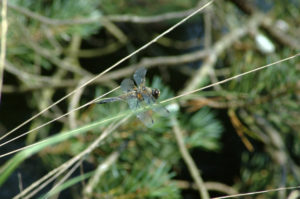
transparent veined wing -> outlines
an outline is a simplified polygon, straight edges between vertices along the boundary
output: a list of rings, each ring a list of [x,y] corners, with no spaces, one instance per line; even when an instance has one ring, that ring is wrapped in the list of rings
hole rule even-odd
[[[157,103],[155,105],[154,104],[152,109],[160,115],[166,117],[168,117],[170,113],[168,110],[169,109],[167,109],[163,106]]]
[[[149,111],[146,111],[138,113],[136,115],[139,120],[143,122],[144,125],[148,127],[152,127],[154,123],[154,122],[151,116]]]
[[[135,87],[134,82],[130,79],[124,79],[121,83],[120,88],[121,86],[122,91],[128,93],[126,92],[130,92],[133,91]]]
[[[169,116],[169,112],[166,108],[161,105],[162,104],[157,103],[157,100],[148,92],[142,92],[142,94],[143,98],[146,103],[147,104],[152,107],[151,108],[151,109],[156,112],[160,115],[165,116],[165,117]]]
[[[135,82],[138,87],[146,85],[145,84],[145,78],[147,71],[145,68],[140,68],[137,70],[136,71],[133,76]]]
[[[127,101],[131,110],[136,111],[138,111],[134,114],[136,114],[137,118],[143,122],[147,127],[151,127],[153,124],[154,123],[150,113],[149,110],[145,110],[144,112],[143,108],[144,106],[142,104],[143,102],[139,100],[139,99],[134,96],[129,96],[127,99]]]

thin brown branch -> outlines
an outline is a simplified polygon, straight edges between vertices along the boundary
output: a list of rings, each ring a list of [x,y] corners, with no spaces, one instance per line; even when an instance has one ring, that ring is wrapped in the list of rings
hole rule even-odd
[[[260,126],[270,139],[271,143],[271,145],[266,145],[266,150],[273,159],[275,163],[279,164],[280,166],[284,171],[281,175],[283,175],[281,178],[282,180],[278,183],[280,187],[285,187],[286,185],[286,181],[284,180],[286,171],[287,167],[286,165],[291,164],[290,161],[292,162],[292,159],[290,158],[284,143],[280,132],[266,119],[265,118],[258,115],[255,115],[255,119],[256,123]],[[281,199],[286,198],[286,194],[285,190],[280,190],[277,197]],[[297,179],[300,176],[296,176]]]
[[[39,21],[45,24],[50,25],[56,26],[67,25],[71,25],[86,24],[99,22],[100,18],[100,17],[91,18],[87,18],[77,19],[76,20],[72,19],[68,20],[54,19],[49,18],[31,11],[25,8],[20,7],[16,5],[9,3],[7,4],[8,8],[9,8],[18,12],[26,16]]]
[[[1,45],[0,62],[0,101],[1,103],[1,99],[2,87],[4,75],[3,76],[5,64],[6,50],[6,45],[7,37],[6,39],[8,26],[7,19],[7,0],[3,0],[2,2],[1,17],[2,18],[1,23]]]
[[[39,126],[32,129],[17,136],[5,142],[0,144],[0,147],[5,145],[26,135],[39,129],[44,127],[45,126],[70,114],[70,112],[73,112],[78,110],[95,103],[105,96],[111,93],[120,88],[120,86],[119,86],[100,96],[80,106],[75,109],[71,110],[71,111],[59,116],[60,117],[54,118],[54,119],[42,124],[42,125]],[[15,153],[23,149],[24,147],[17,149],[13,151],[11,151],[5,154],[0,155],[0,158],[6,156],[10,154]],[[47,112],[50,108],[46,110],[43,113]],[[51,108],[55,106],[56,106],[56,104],[52,106],[51,107]],[[107,120],[111,120],[114,118],[111,118]],[[5,137],[5,135],[1,137]],[[25,148],[28,147],[27,145]]]
[[[152,16],[145,16],[123,15],[110,15],[106,16],[107,19],[113,22],[120,22],[141,23],[156,23],[164,21],[173,19],[177,19],[188,16],[189,15],[202,6],[200,5],[195,8],[190,9],[188,10],[176,12],[171,12],[163,14]],[[59,26],[64,25],[73,25],[84,24],[99,23],[99,21],[101,21],[102,16],[92,18],[70,19],[65,20],[57,19],[51,19],[49,18],[33,12],[29,10],[9,3],[8,7],[31,18],[35,19],[49,25]]]
[[[201,50],[193,52],[176,56],[167,56],[151,58],[144,58],[138,63],[124,67],[124,68],[112,71],[107,73],[100,78],[99,78],[89,84],[91,85],[108,82],[108,81],[121,79],[132,74],[138,67],[142,66],[146,68],[150,68],[156,66],[167,66],[178,65],[187,63],[203,59],[209,54],[210,50]],[[43,89],[48,88],[61,88],[74,87],[78,84],[78,80],[71,80],[52,81],[42,85],[40,84],[27,87],[18,88],[10,86],[6,86],[5,93],[17,92],[27,92],[35,90]],[[30,76],[30,74],[27,75]]]
[[[277,131],[275,127],[267,120],[264,118],[260,116],[256,115],[254,118],[256,122],[263,130],[268,136],[269,137],[271,142],[268,148],[268,150],[270,154],[278,164],[283,165],[287,164],[287,160],[289,159],[287,156],[285,145],[281,136],[281,133]]]
[[[22,81],[27,82],[29,79],[32,83],[35,81],[39,83],[39,86],[41,83],[45,83],[50,84],[53,82],[53,78],[48,77],[46,76],[42,76],[34,74],[32,74],[20,69],[20,67],[18,67],[11,62],[7,60],[5,62],[5,70],[9,73],[15,75],[16,77]]]
[[[246,136],[245,137],[245,132],[247,132],[247,129],[242,123],[237,116],[234,109],[229,109],[228,112],[229,117],[234,128],[235,128],[236,132],[240,138],[244,145],[250,153],[254,151],[254,147],[253,146]]]
[[[151,23],[158,23],[164,21],[173,19],[177,19],[188,16],[189,15],[202,6],[196,6],[198,7],[194,8],[188,10],[175,12],[171,12],[163,14],[152,16],[144,16],[126,15],[110,15],[106,16],[108,19],[114,22],[119,22],[140,23],[144,23],[142,24]]]
[[[181,129],[179,128],[177,120],[173,117],[172,119],[173,125],[173,129],[176,139],[180,152],[187,166],[192,177],[196,184],[197,188],[199,192],[200,197],[204,199],[208,199],[209,197],[208,191],[207,190],[205,186],[201,176],[196,165],[188,151],[185,145],[184,140]]]
[[[154,43],[162,37],[163,37],[167,34],[175,29],[175,28],[184,23],[189,19],[210,5],[215,1],[211,0],[203,6],[192,13],[188,16],[181,20],[177,23],[166,30],[158,36],[153,39],[138,49],[121,59],[114,64],[107,68],[106,70],[92,78],[88,81],[86,82],[82,85],[56,101],[50,106],[46,108],[42,111],[31,117],[14,128],[8,132],[4,135],[0,137],[0,141],[6,137],[14,132],[23,126],[42,114],[53,106],[59,103],[73,94],[78,90],[86,86],[95,80],[99,78],[120,64],[127,60],[131,57],[142,51]]]
[[[288,46],[293,49],[299,51],[300,49],[300,42],[298,38],[294,38],[294,37],[286,33],[279,29],[274,26],[274,20],[271,18],[267,16],[264,16],[265,19],[262,24],[262,28],[266,30],[276,41],[282,45],[287,46]],[[257,12],[252,2],[252,4],[251,5],[251,1],[241,0],[229,0],[232,2],[241,10],[248,15],[252,16],[256,14]]]
[[[129,116],[128,116],[115,124],[111,125],[103,131],[103,132],[93,143],[89,145],[89,147],[71,159],[55,169],[54,169],[50,172],[41,178],[25,189],[20,193],[13,198],[15,199],[19,199],[30,193],[31,195],[33,192],[37,193],[38,189],[42,189],[45,185],[46,186],[52,181],[57,178],[57,174],[61,174],[63,173],[74,164],[87,155],[91,153],[94,149],[98,147],[101,142],[114,131],[122,124],[127,120]]]
[[[100,23],[110,32],[122,43],[126,43],[128,39],[126,35],[115,25],[111,22],[109,18],[102,16],[92,18],[72,19],[66,19],[68,20],[62,19],[54,19],[47,17],[44,16],[31,11],[25,8],[20,7],[9,3],[8,6],[10,8],[26,16],[39,21],[45,24],[55,26],[71,25],[75,25],[95,23]]]
[[[126,35],[122,32],[122,30],[108,19],[105,17],[103,15],[100,19],[101,24],[116,38],[117,38],[119,42],[123,44],[127,43],[128,39]]]
[[[56,189],[63,183],[74,173],[76,169],[78,169],[82,163],[82,159],[78,161],[72,168],[68,170],[66,174],[57,182],[55,184],[47,194],[47,196],[51,196],[55,190]],[[32,193],[30,193],[30,194],[23,198],[24,199],[28,199],[32,198]],[[52,196],[52,198],[58,198],[59,194],[58,196],[59,193],[55,194],[57,195]]]
[[[68,112],[70,112],[68,119],[69,123],[70,129],[74,129],[78,126],[77,123],[76,117],[78,113],[79,112],[73,112],[74,109],[79,106],[80,99],[85,88],[83,88],[79,90],[71,97],[70,102],[68,108]],[[86,76],[85,78],[82,78],[79,82],[78,80],[79,85],[88,80]]]
[[[237,41],[242,37],[249,33],[253,28],[257,27],[262,23],[264,19],[264,15],[258,14],[259,15],[252,16],[246,25],[245,25],[234,30],[230,33],[223,37],[222,39],[215,43],[210,51],[209,55],[206,60],[198,71],[195,72],[193,77],[188,83],[184,90],[181,91],[181,93],[184,93],[192,90],[198,87],[199,87],[205,78],[204,77],[209,74],[210,71],[215,64],[219,56],[227,49],[231,47],[233,43]]]
[[[251,196],[261,194],[273,192],[277,192],[283,190],[292,190],[299,189],[300,187],[300,186],[295,186],[291,187],[282,187],[274,189],[267,189],[267,190],[251,192],[247,193],[242,193],[233,195],[217,197],[210,198],[213,199],[219,199],[236,198],[245,198],[247,196]]]
[[[48,60],[57,66],[67,71],[69,71],[79,75],[91,76],[91,74],[87,71],[82,68],[78,67],[76,67],[70,63],[66,60],[62,60],[59,58],[57,57],[60,55],[54,55],[53,51],[52,51],[48,49],[44,48],[36,43],[32,38],[29,32],[23,25],[19,23],[20,26],[19,26],[22,30],[25,40],[23,41],[27,43],[30,48],[35,51],[35,53]]]
[[[88,199],[91,198],[93,191],[101,179],[101,177],[111,166],[113,164],[116,162],[120,155],[120,151],[115,151],[107,157],[103,163],[98,165],[97,169],[96,169],[95,173],[89,181],[87,185],[84,189],[84,198]]]
[[[237,194],[238,192],[233,188],[225,184],[218,182],[206,182],[204,183],[206,188],[211,191],[215,191],[229,195]],[[181,189],[192,189],[197,190],[197,187],[195,183],[187,182],[189,181],[177,180],[172,180],[172,182],[175,182],[177,186]]]
[[[270,18],[266,18],[263,23],[262,26],[275,40],[276,41],[281,44],[281,45],[290,47],[292,49],[299,51],[300,49],[300,42],[299,37],[297,38],[295,38],[292,36],[275,27],[274,28],[274,23],[272,19]]]
[[[23,186],[22,177],[21,173],[18,172],[18,180],[19,190],[20,192],[23,191]]]
[[[87,58],[98,57],[113,53],[120,49],[124,46],[124,43],[123,43],[113,42],[115,43],[111,43],[102,48],[88,49],[80,49],[77,56],[80,58]]]
[[[179,49],[179,50],[191,48],[197,47],[202,44],[202,38],[197,38],[185,41],[178,40],[169,38],[168,37],[164,37],[157,41],[157,43],[165,47],[167,47],[173,49]]]
[[[198,96],[192,96],[188,99],[192,99],[187,103],[188,108],[188,111],[196,111],[205,106],[209,106],[210,107],[219,109],[230,108],[236,109],[237,108],[243,108],[253,106],[257,106],[263,104],[272,102],[274,100],[278,99],[287,95],[290,95],[290,91],[292,90],[296,92],[300,92],[300,85],[284,85],[284,86],[270,90],[267,95],[259,95],[254,98],[255,99],[249,100],[250,96],[248,94],[244,94],[244,96],[238,95],[240,96],[234,96],[229,93],[222,97],[223,96],[215,97],[210,97],[210,98]],[[248,99],[248,100],[245,101],[245,99]]]

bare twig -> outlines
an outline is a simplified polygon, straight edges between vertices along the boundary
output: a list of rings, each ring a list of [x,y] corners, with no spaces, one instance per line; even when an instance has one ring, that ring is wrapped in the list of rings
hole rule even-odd
[[[231,195],[239,193],[233,188],[225,184],[218,182],[204,182],[204,184],[207,189],[207,190],[221,192],[219,193],[224,193],[230,195]],[[198,190],[196,185],[197,184],[186,181],[180,180],[172,180],[172,182],[175,182],[177,186],[181,189],[193,189]]]
[[[280,60],[266,65],[261,66],[252,70],[239,74],[234,76],[215,83],[206,86],[187,92],[168,99],[161,101],[161,103],[165,103],[174,100],[200,91],[212,87],[216,84],[222,84],[232,80],[257,71],[264,69],[273,65],[281,63],[288,60],[293,59],[296,57],[300,56],[300,53],[288,57]],[[69,114],[70,113],[67,113],[63,115],[50,121],[42,125],[24,133],[16,137],[1,144],[0,143],[0,147],[17,139],[29,133],[45,126],[51,123],[52,122],[57,120]],[[81,106],[76,109],[72,110],[73,111],[79,110],[79,109],[84,107],[95,102],[109,93],[119,88],[119,86],[111,91]],[[17,150],[6,153],[7,154],[0,155],[0,158],[16,152],[21,150],[22,149],[17,149]],[[0,139],[6,137],[5,135],[0,138]],[[55,104],[55,102],[50,108],[57,104]],[[22,124],[18,126],[24,125],[25,121],[23,124]],[[48,109],[44,111],[45,113]],[[74,91],[74,92],[78,90],[78,89]]]
[[[120,151],[116,151],[111,154],[106,159],[102,164],[98,165],[98,166],[95,173],[91,179],[89,181],[83,192],[84,192],[84,198],[89,199],[87,198],[92,198],[90,197],[93,191],[94,187],[96,187],[96,186],[101,179],[101,176],[110,168],[112,164],[116,162],[120,155]]]
[[[254,148],[250,141],[247,138],[244,133],[246,128],[238,118],[236,115],[235,110],[231,108],[231,109],[228,110],[228,114],[230,118],[232,124],[236,131],[236,132],[240,138],[244,145],[248,150],[248,151],[253,152],[254,150]]]
[[[82,94],[84,90],[84,88],[83,88],[79,90],[72,96],[72,97],[69,104],[68,111],[70,113],[69,116],[69,124],[71,129],[75,129],[77,127],[76,116],[76,112],[72,111],[72,110],[76,109],[76,106],[77,108]],[[84,78],[80,81],[79,82],[80,85],[81,83],[86,81],[87,79],[88,78]]]
[[[176,12],[171,12],[163,14],[152,16],[145,16],[123,15],[111,15],[105,16],[107,19],[113,22],[120,22],[141,23],[156,23],[167,20],[176,19],[180,19],[180,18],[188,16],[203,6],[200,5],[195,8],[190,9],[188,10]],[[69,25],[75,25],[84,24],[99,23],[101,20],[102,16],[92,18],[72,19],[52,19],[33,12],[25,8],[19,7],[15,5],[9,3],[8,6],[9,8],[14,10],[36,20],[40,21],[45,24],[56,26]]]
[[[211,15],[212,9],[209,8],[205,10],[204,15],[204,22],[205,26],[204,28],[205,32],[205,36],[204,45],[205,49],[210,49],[212,44],[212,13]],[[209,71],[209,75],[211,82],[216,83],[214,82],[218,82],[217,75],[216,77],[215,70],[210,69]],[[221,86],[219,85],[217,85],[213,87],[215,88],[213,89],[217,90],[221,90]]]
[[[281,63],[288,60],[293,59],[296,57],[300,56],[300,53],[288,57],[280,60],[266,65],[261,66],[252,70],[239,74],[234,76],[215,83],[196,89],[195,90],[184,93],[168,99],[161,101],[161,103],[165,103],[174,100],[200,91],[212,87],[216,84],[222,84],[232,80],[257,71],[264,69],[273,65]],[[45,126],[51,123],[52,122],[57,120],[69,114],[70,113],[67,113],[63,115],[44,124],[31,130],[24,133],[16,137],[1,144],[0,145],[1,146],[2,146],[13,141],[29,133]],[[75,111],[86,106],[95,102],[99,99],[111,92],[119,88],[119,86],[111,91],[87,103],[76,109],[75,109],[71,111]],[[17,150],[6,153],[7,154],[0,155],[0,158],[16,152],[21,150],[22,149],[17,149]],[[50,108],[54,106],[55,104],[50,107]],[[48,109],[44,111],[45,113]],[[4,137],[6,136],[2,136],[2,138]]]
[[[275,161],[277,163],[281,165],[286,165],[289,158],[286,152],[285,143],[284,145],[283,140],[279,132],[273,127],[271,123],[264,118],[260,116],[256,115],[254,118],[256,122],[263,130],[267,135],[268,136],[271,143],[267,146],[270,146],[267,150]]]
[[[174,49],[179,49],[179,50],[192,48],[199,47],[202,43],[202,38],[197,38],[185,41],[178,40],[169,38],[167,37],[162,37],[157,43],[165,47],[171,48]]]
[[[159,103],[166,103],[173,100],[189,95],[200,91],[205,89],[210,88],[217,84],[222,84],[232,80],[257,71],[262,69],[267,68],[273,65],[281,63],[288,60],[293,59],[299,56],[300,56],[300,53],[298,53],[291,56],[272,63],[270,64],[265,65],[261,66],[249,71],[242,73],[239,74],[226,79],[220,81],[203,87],[190,91],[186,92],[171,98],[162,101]]]
[[[226,193],[229,195],[236,194],[238,193],[234,188],[222,183],[218,182],[205,182],[205,186],[208,190],[221,192]]]
[[[85,49],[80,49],[77,56],[80,58],[85,58],[98,57],[102,56],[115,52],[124,46],[124,43],[115,42],[108,44],[103,48]]]
[[[80,75],[91,76],[91,73],[90,73],[82,68],[78,67],[74,67],[74,65],[73,65],[66,60],[61,60],[59,57],[59,55],[54,56],[52,51],[48,50],[49,49],[44,48],[36,43],[32,38],[32,37],[29,32],[24,26],[23,24],[19,23],[19,26],[22,30],[25,40],[21,40],[25,43],[30,47],[39,55],[45,58],[57,66],[67,71],[70,71],[76,74]]]
[[[220,199],[235,198],[239,198],[244,196],[248,196],[260,194],[266,193],[275,192],[283,190],[288,190],[299,189],[300,187],[300,186],[296,186],[292,187],[282,187],[275,189],[271,189],[260,191],[246,193],[242,193],[233,195],[217,197],[211,198],[212,199]]]
[[[3,77],[5,63],[6,51],[6,36],[8,27],[7,18],[7,0],[3,0],[2,2],[1,17],[2,18],[1,25],[1,46],[0,63],[0,101],[1,103],[1,99],[2,87],[3,81],[4,75]]]
[[[46,76],[42,76],[34,74],[29,73],[23,70],[22,70],[18,67],[9,61],[7,59],[5,62],[5,70],[9,73],[13,74],[14,75],[19,79],[22,81],[27,82],[28,82],[29,79],[32,82],[36,81],[40,83],[37,85],[43,86],[40,84],[45,83],[50,84],[53,82],[53,78],[48,77]]]
[[[93,191],[96,187],[98,183],[101,179],[102,175],[117,161],[121,154],[128,145],[129,142],[131,138],[128,138],[122,142],[119,147],[119,149],[109,155],[104,162],[99,165],[98,166],[96,170],[94,175],[92,176],[84,190],[83,189],[84,199],[88,199],[91,198]],[[134,134],[130,136],[133,137],[134,135]]]
[[[262,26],[272,37],[276,39],[277,42],[283,45],[289,46],[291,48],[299,51],[300,49],[300,44],[299,39],[285,33],[279,29],[274,26],[274,22],[273,19],[267,16],[265,16],[265,20],[263,21]],[[253,4],[249,3],[252,1],[231,0],[230,1],[232,2],[240,9],[245,13],[249,15],[255,15],[257,12]]]
[[[201,198],[205,199],[209,199],[209,195],[207,190],[201,177],[197,167],[191,156],[188,151],[186,147],[185,148],[184,138],[182,134],[182,132],[179,127],[178,124],[177,120],[173,117],[172,119],[173,125],[173,131],[174,131],[177,143],[180,150],[180,152],[185,162],[186,163],[190,173],[197,186],[197,188],[199,192]]]
[[[99,22],[122,43],[126,43],[127,42],[127,38],[125,34],[115,25],[111,22],[109,18],[102,16],[92,18],[72,19],[62,20],[64,19],[55,19],[49,18],[39,14],[33,12],[25,8],[19,7],[15,5],[8,3],[8,7],[24,15],[48,25],[58,26],[69,25],[78,25],[82,24],[99,23]]]
[[[232,46],[232,44],[248,33],[253,27],[257,27],[258,26],[263,22],[264,16],[262,15],[254,15],[256,16],[252,16],[252,17],[246,25],[238,28],[222,38],[222,39],[215,44],[211,50],[208,57],[201,67],[197,72],[195,72],[194,76],[188,83],[184,90],[180,91],[182,93],[189,91],[190,91],[198,87],[204,79],[204,78],[209,72],[216,62],[219,55],[224,52],[224,50]]]
[[[65,163],[50,172],[44,176],[39,180],[38,180],[28,187],[23,191],[14,197],[14,199],[19,199],[23,197],[27,194],[33,192],[33,189],[37,194],[36,189],[41,189],[46,186],[52,181],[58,176],[57,174],[61,174],[74,164],[87,155],[91,153],[94,149],[98,147],[101,142],[114,131],[130,117],[130,115],[124,118],[116,124],[111,125],[103,131],[103,132],[90,146],[80,153]],[[53,178],[51,178],[50,177],[54,175],[55,176],[57,176]],[[47,180],[45,183],[42,183],[46,180]],[[50,178],[48,181],[47,179],[49,178]]]
[[[58,187],[63,183],[74,173],[77,168],[79,168],[82,163],[82,159],[81,159],[69,170],[68,171],[62,178],[63,179],[61,179],[56,183],[55,184],[47,194],[47,195],[51,195],[55,190]],[[23,198],[24,199],[29,199],[33,196],[32,193]]]
[[[95,99],[94,99],[87,103],[62,115],[41,125],[28,131],[13,138],[5,142],[0,144],[0,147],[9,143],[26,135],[43,127],[69,114],[72,112],[76,111],[80,109],[96,102],[100,99],[112,92],[113,92],[121,87],[116,87],[116,88],[100,96]],[[15,150],[5,154],[1,155],[0,154],[0,158],[5,156],[16,152],[22,150],[22,148]],[[48,110],[49,110],[48,108],[45,112]],[[25,148],[28,147],[27,145]]]
[[[24,191],[23,190],[23,186],[22,177],[21,173],[18,172],[18,180],[19,184],[18,182],[20,192]]]
[[[68,51],[67,58],[66,58],[69,62],[74,64],[75,66],[80,67],[80,63],[77,56],[78,54],[78,50],[80,49],[81,43],[81,37],[77,34],[72,36],[72,40]],[[72,112],[70,111],[74,109],[79,106],[78,105],[82,94],[84,90],[84,88],[80,89],[71,97],[70,102],[68,106],[68,112],[70,112],[68,119],[69,119],[69,125],[71,129],[75,129],[77,127],[76,116],[76,112]],[[86,81],[88,81],[89,77],[84,76],[79,82],[78,80],[78,86]]]
[[[74,90],[58,100],[48,107],[46,108],[42,111],[28,119],[5,134],[1,137],[0,138],[1,141],[3,139],[14,132],[23,126],[39,116],[45,112],[49,109],[62,101],[72,95],[78,90],[86,86],[100,77],[104,74],[111,70],[122,63],[141,51],[145,49],[170,32],[180,25],[210,5],[215,1],[211,0],[200,8],[195,11],[191,14],[180,21],[153,39],[152,40],[133,52],[120,60],[111,66],[101,73],[94,77],[89,80],[82,85],[78,87]]]
[[[118,39],[120,43],[124,44],[127,43],[128,39],[126,35],[113,23],[108,19],[106,17],[102,16],[100,19],[101,24],[114,36]]]
[[[300,191],[299,190],[295,190],[291,192],[287,198],[288,199],[295,199],[300,198]]]
[[[266,149],[267,151],[276,163],[280,165],[280,166],[283,170],[281,179],[278,183],[280,187],[285,187],[286,185],[286,165],[288,165],[288,160],[292,159],[289,156],[286,148],[282,138],[279,132],[275,129],[271,123],[264,118],[260,116],[256,115],[255,120],[259,126],[260,126],[270,139],[271,143],[270,145],[267,145]],[[279,190],[277,198],[281,199],[286,198],[286,190]],[[298,178],[298,176],[295,177]]]
[[[150,58],[144,58],[138,63],[116,70],[107,73],[100,78],[90,83],[92,85],[101,83],[126,77],[133,73],[138,67],[142,66],[146,68],[150,68],[156,66],[169,66],[178,65],[195,61],[200,60],[204,58],[209,54],[210,50],[198,50],[200,51],[195,51],[191,53],[184,54],[176,56],[165,56]],[[39,84],[28,87],[17,88],[11,87],[6,87],[5,92],[9,93],[14,92],[26,92],[34,90],[49,88],[59,88],[74,87],[78,85],[78,81],[73,79],[67,80],[55,81],[42,76],[40,78],[36,77],[37,80],[43,81],[47,81],[49,83],[43,85]],[[29,77],[34,76],[26,72],[23,76]],[[17,70],[16,72],[10,70],[8,71],[14,74],[17,74]],[[23,71],[18,71],[21,72]]]
[[[56,26],[63,25],[74,25],[83,24],[94,23],[99,22],[100,17],[90,18],[87,19],[87,18],[72,20],[68,20],[54,19],[49,18],[31,11],[25,8],[20,7],[16,5],[9,3],[7,5],[9,8],[18,12],[33,19],[37,20],[45,24],[50,25]],[[3,0],[0,0],[1,1]]]
[[[188,107],[188,111],[196,111],[205,106],[207,106],[218,109],[231,108],[235,109],[240,108],[245,108],[245,107],[261,105],[261,104],[266,103],[272,102],[272,101],[290,94],[290,91],[293,90],[296,92],[300,92],[300,85],[296,85],[290,84],[292,85],[285,85],[279,88],[273,88],[268,94],[264,95],[257,96],[253,99],[250,101],[244,100],[251,98],[249,94],[244,94],[244,96],[237,96],[229,94],[226,94],[226,96],[208,97],[210,98],[198,96],[190,96],[190,101],[186,104],[190,107]]]
[[[189,15],[199,8],[200,7],[196,7],[188,10],[176,12],[171,12],[154,16],[143,16],[125,15],[111,15],[105,16],[109,19],[114,22],[120,22],[139,23],[144,23],[142,24],[149,23],[158,23],[164,21],[173,19],[177,19],[188,16]]]
[[[275,27],[274,28],[274,23],[272,19],[268,17],[264,22],[262,25],[262,26],[272,37],[276,39],[277,42],[285,46],[289,46],[292,49],[299,51],[300,49],[300,45],[299,36],[298,38],[294,38],[294,37],[290,35]]]

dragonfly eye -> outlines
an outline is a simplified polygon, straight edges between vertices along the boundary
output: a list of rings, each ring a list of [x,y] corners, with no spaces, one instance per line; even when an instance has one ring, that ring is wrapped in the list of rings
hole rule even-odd
[[[152,89],[152,94],[155,99],[157,99],[160,95],[160,91],[157,89]]]

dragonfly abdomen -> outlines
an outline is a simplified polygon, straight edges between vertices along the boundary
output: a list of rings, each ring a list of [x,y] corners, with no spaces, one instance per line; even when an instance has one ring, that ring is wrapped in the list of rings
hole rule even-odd
[[[99,101],[98,104],[103,104],[113,102],[123,100],[121,98],[117,97],[114,97],[105,99]]]

